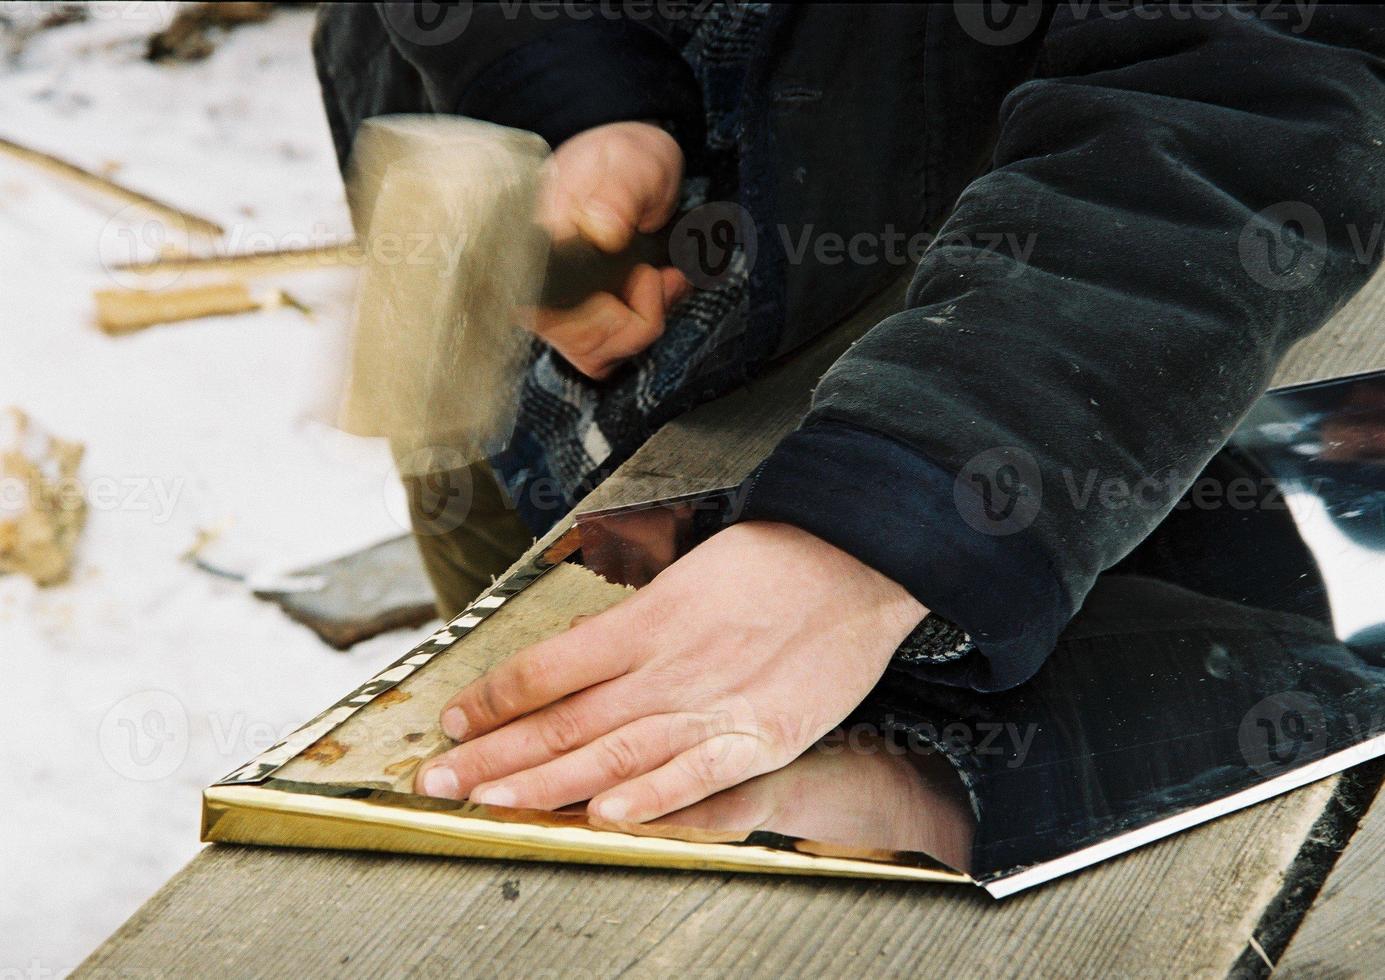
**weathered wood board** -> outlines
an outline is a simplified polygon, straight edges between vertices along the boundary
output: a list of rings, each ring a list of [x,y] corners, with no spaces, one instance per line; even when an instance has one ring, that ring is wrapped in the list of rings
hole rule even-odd
[[[1376,977],[1385,974],[1385,795],[1371,805],[1324,883],[1314,903],[1280,961],[1276,975],[1297,980],[1339,980]]]
[[[1332,798],[1338,779],[1328,779],[999,904],[966,888],[608,869],[216,846],[196,858],[88,960],[79,974],[97,976],[129,970],[153,976],[222,973],[262,976],[379,975],[557,976],[777,975],[992,976],[1227,976],[1251,949],[1258,925]],[[594,508],[738,481],[798,419],[812,384],[830,360],[878,311],[870,311],[830,340],[744,391],[692,413],[666,427],[583,506]],[[1280,384],[1385,367],[1385,276],[1371,286],[1285,361],[1276,379]],[[1336,975],[1331,952],[1304,934],[1317,974]]]
[[[95,977],[139,968],[154,976],[223,975],[273,977],[338,976],[793,976],[1225,976],[1329,791],[1321,783],[1000,904],[969,888],[607,869],[215,846],[198,857],[88,961],[82,972]]]

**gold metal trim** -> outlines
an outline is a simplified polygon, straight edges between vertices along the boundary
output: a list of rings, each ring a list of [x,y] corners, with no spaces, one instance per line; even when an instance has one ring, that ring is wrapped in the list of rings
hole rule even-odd
[[[760,845],[694,841],[637,835],[575,826],[547,826],[476,817],[457,810],[422,809],[365,800],[282,790],[258,785],[215,785],[203,791],[203,841],[397,852],[442,856],[648,867],[706,871],[748,872],[972,884],[970,876],[946,869],[815,854]]]

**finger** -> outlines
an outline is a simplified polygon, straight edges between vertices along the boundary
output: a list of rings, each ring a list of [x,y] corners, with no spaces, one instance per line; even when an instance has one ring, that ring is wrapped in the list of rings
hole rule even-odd
[[[676,267],[670,266],[660,270],[663,289],[663,304],[665,312],[688,296],[692,291],[692,284],[683,272]]]
[[[628,145],[620,141],[609,141],[602,146],[596,169],[604,177],[579,205],[575,219],[579,233],[604,251],[615,253],[628,247],[637,230],[648,233],[656,230],[666,224],[675,209],[682,168],[668,166],[667,162],[645,152],[632,154]]]
[[[563,311],[541,310],[536,318],[535,331],[576,368],[591,377],[598,379],[606,377],[624,360],[645,350],[663,334],[665,322],[664,277],[652,265],[639,265],[632,270],[622,289],[622,298],[606,293],[594,294],[572,309]]]
[[[618,205],[606,200],[588,199],[582,205],[576,216],[575,223],[580,234],[603,251],[614,254],[624,250],[631,242],[635,234],[637,218],[632,204]]]
[[[723,832],[746,832],[760,828],[768,829],[776,811],[774,795],[761,790],[757,780],[773,778],[765,776],[714,794],[706,799],[663,816],[660,822],[666,825]],[[592,822],[599,826],[602,820],[592,814]]]
[[[616,361],[599,352],[609,337],[625,328],[635,315],[625,302],[611,293],[594,293],[572,309],[562,310],[540,309],[535,315],[533,331],[575,368],[590,377],[599,380],[609,375],[617,365]]]
[[[575,750],[637,718],[650,709],[638,691],[617,681],[584,690],[436,756],[421,767],[415,778],[416,790],[425,795],[459,799],[469,796],[477,785],[540,766]]]
[[[473,738],[514,719],[548,705],[568,695],[627,673],[638,642],[630,631],[616,632],[602,628],[602,615],[568,631],[521,650],[460,691],[441,712],[442,729],[453,739]]]
[[[492,805],[544,809],[553,809],[587,799],[665,764],[681,752],[693,747],[697,735],[691,727],[673,724],[672,715],[663,714],[643,717],[606,734],[578,749],[539,766],[475,787],[471,794],[472,801]]]
[[[653,266],[641,265],[635,268],[627,279],[624,289],[627,304],[622,314],[606,325],[604,335],[594,347],[571,362],[594,378],[606,377],[623,362],[649,348],[664,332],[665,324],[662,277]]]
[[[649,264],[641,264],[632,269],[624,284],[623,296],[632,315],[618,329],[608,336],[597,352],[608,356],[625,357],[641,352],[662,335],[665,321],[665,287],[663,277],[659,270]]]
[[[714,735],[681,753],[659,768],[593,798],[588,807],[594,817],[611,822],[644,822],[692,805],[722,790],[752,778],[774,767],[756,736],[737,732]]]

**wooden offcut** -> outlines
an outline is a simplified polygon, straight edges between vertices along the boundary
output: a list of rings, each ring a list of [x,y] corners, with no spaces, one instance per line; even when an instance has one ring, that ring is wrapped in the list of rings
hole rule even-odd
[[[181,228],[194,235],[218,239],[225,230],[215,222],[184,210],[132,189],[61,158],[0,136],[0,153],[22,161],[62,180],[126,205],[134,205],[151,216],[161,219],[174,228]]]
[[[277,275],[344,265],[358,267],[364,260],[364,248],[354,239],[316,244],[238,253],[219,253],[199,256],[169,255],[150,260],[112,264],[111,273],[151,277],[216,275],[222,278],[248,279],[266,275]]]
[[[232,315],[260,310],[265,302],[252,295],[244,283],[232,282],[158,291],[111,289],[99,290],[94,293],[97,324],[104,333],[114,336],[132,333],[156,325],[214,316]]]

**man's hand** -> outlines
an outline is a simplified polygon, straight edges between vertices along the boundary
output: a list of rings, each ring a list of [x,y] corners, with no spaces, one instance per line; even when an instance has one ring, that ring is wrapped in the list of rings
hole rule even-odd
[[[667,223],[676,205],[684,160],[677,142],[660,127],[640,122],[620,122],[593,128],[562,142],[552,157],[553,170],[541,208],[541,221],[557,243],[580,236],[607,253],[618,253],[628,246],[637,232],[652,233]],[[644,350],[663,333],[666,312],[692,288],[678,269],[642,265],[633,270],[619,295],[598,292],[570,310],[539,309],[533,330],[581,372],[597,380],[608,376],[622,361]]]
[[[443,730],[463,744],[430,761],[416,777],[420,793],[496,805],[551,809],[589,799],[589,813],[602,820],[645,821],[694,804],[714,793],[789,763],[854,709],[879,679],[892,653],[927,611],[903,587],[808,532],[784,524],[748,521],[721,532],[663,571],[651,584],[616,606],[517,654],[459,693],[442,712]]]

